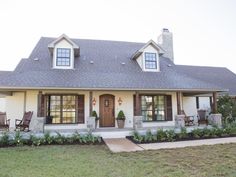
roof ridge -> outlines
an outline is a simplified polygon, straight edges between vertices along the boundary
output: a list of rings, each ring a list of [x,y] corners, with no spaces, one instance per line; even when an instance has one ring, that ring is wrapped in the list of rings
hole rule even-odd
[[[72,40],[80,40],[95,41],[108,42],[112,42],[125,43],[140,44],[146,44],[146,42],[141,42],[127,41],[112,40],[100,39],[94,39],[80,38],[69,38]],[[58,38],[56,37],[49,37],[43,36],[39,39],[47,39],[54,40]]]

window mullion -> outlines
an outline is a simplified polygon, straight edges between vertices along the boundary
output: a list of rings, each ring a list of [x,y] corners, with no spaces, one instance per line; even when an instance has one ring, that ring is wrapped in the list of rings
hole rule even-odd
[[[61,94],[60,99],[60,123],[63,123],[63,97]]]
[[[154,105],[155,107],[154,100],[154,96],[152,96],[152,118],[154,122],[155,120],[155,108]]]

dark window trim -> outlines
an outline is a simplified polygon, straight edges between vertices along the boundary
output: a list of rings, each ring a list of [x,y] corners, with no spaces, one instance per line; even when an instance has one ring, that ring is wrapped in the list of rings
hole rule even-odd
[[[63,107],[62,102],[63,104],[62,96],[77,96],[81,94],[70,93],[72,94],[68,93],[64,93],[66,94],[60,93],[46,93],[43,95],[48,96],[48,100],[50,101],[51,97],[49,96],[60,96],[60,113],[62,116],[62,105]],[[78,111],[76,108],[75,113],[75,123],[61,123],[62,121],[62,117],[60,117],[60,123],[56,123],[46,124],[49,125],[59,125],[72,124],[70,125],[78,124]],[[46,103],[47,104],[47,108],[46,113],[47,111],[47,116],[50,116],[50,104]],[[78,104],[76,103],[75,103],[76,105]]]
[[[157,57],[156,53],[149,52],[145,52],[144,54],[145,60],[145,69],[156,70],[157,68]],[[155,61],[146,59],[146,54],[154,54],[155,56]],[[146,66],[146,62],[156,63],[155,64],[155,68],[147,68]]]
[[[70,67],[71,65],[71,49],[69,48],[57,48],[56,55],[56,66],[61,67]],[[62,49],[69,50],[69,57],[58,57],[58,49]],[[63,58],[69,59],[69,65],[58,65],[58,59],[60,59]]]
[[[151,93],[147,94],[142,94],[144,93],[140,94],[139,93],[140,97],[145,96],[152,96],[152,108],[153,106],[152,113],[152,119],[154,119],[150,121],[148,120],[143,120],[143,122],[165,122],[169,121],[167,119],[167,94],[149,94]],[[156,120],[155,115],[154,101],[153,100],[154,96],[164,96],[164,108],[165,116],[165,120]],[[141,109],[141,113],[143,111],[142,108],[142,100],[140,100]]]

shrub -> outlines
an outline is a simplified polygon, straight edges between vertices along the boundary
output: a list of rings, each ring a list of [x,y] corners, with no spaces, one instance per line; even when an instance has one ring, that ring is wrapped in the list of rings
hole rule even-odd
[[[188,138],[188,136],[187,129],[184,127],[182,127],[180,133],[177,134],[177,137],[180,139],[184,139]]]
[[[166,137],[167,141],[174,141],[176,137],[175,131],[173,130],[166,130],[165,133],[166,133]]]
[[[198,139],[202,137],[203,133],[204,132],[200,129],[194,129],[191,133],[193,138],[194,138]]]
[[[151,130],[147,130],[146,135],[144,137],[144,141],[147,142],[152,142],[153,138],[153,136]]]
[[[96,118],[94,119],[96,120],[100,119],[99,118],[96,111],[94,110],[93,109],[91,116]]]
[[[49,145],[53,143],[54,141],[54,137],[50,135],[50,132],[46,132],[44,135],[45,144],[48,144]]]
[[[139,131],[134,131],[133,134],[133,140],[140,143],[142,142],[144,138],[143,139],[143,135],[142,137],[138,132]]]
[[[214,137],[215,134],[211,129],[205,128],[202,130],[201,129],[202,133],[203,134],[199,135],[205,138],[208,138],[212,136],[213,135]],[[213,127],[213,129],[214,129],[214,128]]]
[[[14,145],[18,146],[22,146],[24,143],[24,141],[20,132],[21,131],[16,131],[15,134],[13,141]]]
[[[63,144],[64,143],[66,138],[58,132],[55,133],[57,134],[54,138],[54,142],[57,144]]]
[[[6,132],[5,131],[0,139],[0,146],[8,146],[9,144],[9,134]]]
[[[71,139],[72,139],[74,143],[79,143],[80,141],[80,135],[77,131],[72,135]]]
[[[165,141],[167,139],[166,134],[163,130],[164,129],[160,129],[158,130],[157,131],[157,136],[156,134],[157,138],[157,141]]]
[[[30,135],[30,140],[29,141],[32,146],[38,146],[42,145],[44,141],[43,140],[45,139],[42,139],[33,135]]]
[[[121,110],[120,110],[116,119],[119,120],[125,120],[126,118],[124,112]]]

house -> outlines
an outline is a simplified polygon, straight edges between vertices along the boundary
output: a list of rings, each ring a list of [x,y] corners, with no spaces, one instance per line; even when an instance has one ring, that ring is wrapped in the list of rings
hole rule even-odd
[[[232,95],[236,95],[236,75],[228,69],[221,67],[210,67],[178,65],[174,63],[173,44],[172,33],[167,29],[163,29],[162,33],[158,39],[159,42],[151,40],[146,43],[77,39],[72,39],[63,34],[58,38],[54,38],[42,37],[37,44],[28,58],[21,60],[14,71],[4,72],[0,72],[0,93],[3,98],[5,96],[7,117],[11,119],[11,127],[14,127],[14,119],[21,118],[24,111],[34,111],[33,118],[53,116],[52,122],[48,121],[44,129],[82,129],[87,128],[87,119],[95,109],[100,117],[99,124],[99,128],[104,127],[118,127],[115,118],[120,110],[123,110],[126,116],[125,128],[133,128],[136,116],[142,116],[143,127],[175,126],[175,116],[179,114],[183,108],[188,114],[195,115],[199,104],[199,97],[206,96],[210,103],[212,111],[216,112],[216,101],[218,93],[228,92]]]

